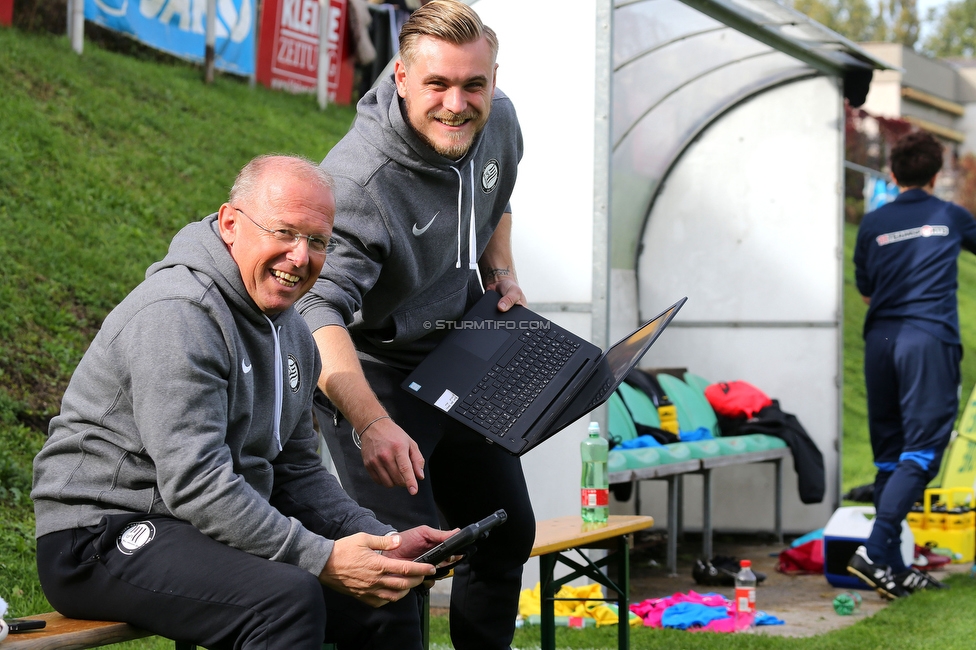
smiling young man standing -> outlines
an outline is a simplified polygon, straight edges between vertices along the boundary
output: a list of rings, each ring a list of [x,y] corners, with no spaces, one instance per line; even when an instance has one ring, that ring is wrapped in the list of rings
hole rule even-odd
[[[451,527],[467,525],[503,508],[509,516],[455,571],[452,585],[451,632],[455,648],[508,648],[513,635],[523,565],[531,552],[535,524],[520,461],[399,388],[403,379],[447,333],[450,322],[460,318],[487,288],[499,292],[501,311],[526,302],[515,276],[510,239],[512,219],[510,201],[522,152],[522,136],[511,101],[496,88],[497,37],[468,5],[453,0],[435,0],[415,11],[400,32],[400,56],[390,77],[383,80],[360,101],[355,126],[321,163],[336,178],[336,245],[313,290],[298,304],[324,357],[319,386],[327,398],[316,412],[344,487],[360,503],[397,527],[421,524],[438,525],[439,513]]]
[[[410,560],[449,535],[423,526],[391,535],[393,529],[350,499],[321,464],[311,406],[320,365],[310,331],[292,306],[313,284],[325,260],[334,214],[331,177],[312,162],[292,157],[262,156],[247,164],[218,212],[179,231],[165,256],[107,318],[72,377],[46,443],[35,459],[32,497],[35,503],[38,571],[45,594],[56,609],[69,617],[128,622],[153,633],[211,648],[320,648],[324,637],[344,648],[422,648],[419,611],[407,594],[435,569]]]

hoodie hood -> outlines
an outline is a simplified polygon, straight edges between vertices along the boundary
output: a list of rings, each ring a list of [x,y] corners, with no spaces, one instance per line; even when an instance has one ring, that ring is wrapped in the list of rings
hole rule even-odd
[[[357,106],[357,118],[353,128],[362,134],[363,138],[378,148],[381,153],[395,163],[420,174],[434,173],[462,165],[473,156],[480,143],[482,133],[478,134],[465,156],[456,161],[440,155],[416,133],[407,120],[405,103],[398,93],[392,75],[366,94]],[[391,130],[398,137],[390,137]]]
[[[332,543],[270,505],[274,491],[282,490],[281,503],[299,503],[336,538],[362,530],[383,534],[390,530],[353,502],[321,464],[311,408],[321,364],[310,330],[294,308],[267,318],[247,294],[239,269],[216,230],[216,214],[184,227],[174,238],[167,254],[106,318],[75,371],[62,400],[61,413],[51,421],[49,439],[35,458],[33,491],[38,534],[94,525],[106,514],[144,513],[168,515],[183,519],[213,539],[261,557],[294,564],[318,575],[332,550]]]
[[[250,296],[245,286],[238,267],[227,246],[220,236],[217,221],[217,213],[213,213],[202,220],[188,224],[175,235],[164,258],[147,268],[146,279],[166,269],[181,266],[207,277],[217,286],[221,294],[254,323],[263,324],[268,319]]]
[[[514,108],[506,95],[496,88],[488,121],[465,156],[456,162],[440,155],[418,136],[406,120],[404,104],[390,75],[363,97],[358,106],[358,116],[350,132],[329,152],[322,164],[336,180],[336,217],[333,235],[338,244],[327,259],[315,287],[297,305],[312,331],[327,325],[346,325],[362,355],[404,368],[413,366],[447,333],[443,322],[457,320],[483,291],[477,263],[504,213],[508,212],[522,153],[522,138]]]
[[[361,133],[364,139],[375,144],[382,154],[398,165],[419,175],[437,175],[449,172],[457,178],[456,240],[453,248],[455,252],[455,268],[477,270],[477,264],[479,247],[476,226],[478,220],[474,201],[469,201],[465,206],[465,188],[474,188],[474,162],[481,144],[483,132],[476,135],[471,147],[461,159],[453,160],[438,153],[417,134],[407,119],[405,103],[398,93],[392,76],[365,96],[358,105],[358,115],[354,128]],[[462,263],[462,252],[467,249],[466,265]],[[388,137],[391,131],[399,137]]]

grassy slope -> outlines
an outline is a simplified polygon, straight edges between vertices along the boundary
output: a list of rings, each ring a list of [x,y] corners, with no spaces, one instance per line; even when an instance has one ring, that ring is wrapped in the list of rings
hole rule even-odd
[[[64,38],[30,35],[0,27],[0,261],[0,473],[0,593],[11,605],[11,614],[23,615],[47,609],[33,570],[33,519],[29,500],[30,462],[42,442],[44,422],[56,413],[66,382],[106,312],[143,278],[146,267],[164,254],[169,240],[180,227],[215,210],[225,198],[238,169],[255,155],[273,151],[299,153],[318,161],[345,132],[353,117],[352,109],[335,107],[320,113],[312,97],[273,93],[230,78],[218,78],[213,87],[205,88],[195,67],[155,65],[88,47],[82,58],[73,54]]]
[[[153,65],[89,47],[82,58],[73,55],[64,39],[27,35],[0,28],[0,221],[4,234],[0,241],[0,405],[0,595],[11,603],[11,615],[24,615],[48,609],[33,567],[33,519],[29,501],[30,461],[44,438],[39,427],[55,413],[67,379],[106,312],[141,279],[145,268],[163,254],[167,243],[178,228],[218,207],[239,167],[255,154],[283,150],[319,159],[345,131],[352,118],[352,110],[334,107],[319,113],[310,97],[292,97],[222,78],[210,89],[203,86],[194,67]],[[889,647],[890,633],[897,633],[906,648],[932,647],[935,637],[941,648],[970,647],[966,619],[952,615],[976,603],[976,582],[959,578],[950,594],[930,594],[900,603],[849,630],[803,642],[636,630],[633,648],[762,647],[858,648]],[[847,346],[845,370],[845,488],[868,481],[872,475],[865,431],[859,330],[864,311],[849,285],[845,295]],[[976,263],[968,257],[962,263],[960,300],[967,348],[976,350],[976,298],[965,287],[976,286]],[[560,645],[579,647],[615,647],[615,628],[596,630],[559,630]],[[976,380],[976,358],[970,353],[964,361],[965,394]],[[538,645],[538,630],[521,630],[515,641],[521,648]],[[434,641],[447,639],[446,621],[434,618]],[[172,647],[160,640],[125,644],[131,648]]]

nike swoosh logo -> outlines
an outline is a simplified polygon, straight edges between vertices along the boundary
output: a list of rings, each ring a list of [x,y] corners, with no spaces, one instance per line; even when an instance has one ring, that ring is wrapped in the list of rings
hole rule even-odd
[[[244,373],[244,374],[248,374],[252,369],[252,365],[247,362],[248,361],[243,361],[242,364],[242,369]]]
[[[418,237],[424,234],[427,230],[432,224],[438,215],[439,210],[423,228],[418,228],[417,224],[415,223],[412,228],[413,235]]]

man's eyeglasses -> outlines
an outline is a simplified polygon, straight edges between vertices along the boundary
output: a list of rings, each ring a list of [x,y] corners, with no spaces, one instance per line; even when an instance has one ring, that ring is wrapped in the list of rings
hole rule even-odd
[[[276,240],[282,243],[290,245],[297,245],[301,239],[306,239],[309,254],[320,255],[324,255],[335,246],[335,241],[331,238],[327,240],[320,237],[307,235],[298,232],[289,228],[272,229],[265,227],[257,222],[243,211],[238,208],[234,207],[234,209],[242,214],[253,224],[261,230],[269,234]]]

